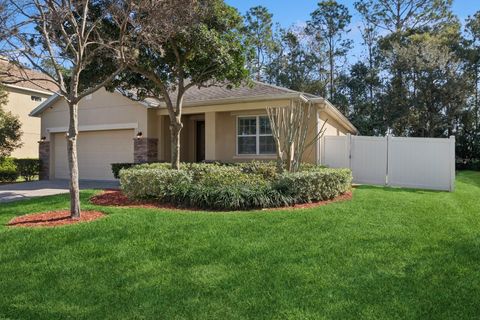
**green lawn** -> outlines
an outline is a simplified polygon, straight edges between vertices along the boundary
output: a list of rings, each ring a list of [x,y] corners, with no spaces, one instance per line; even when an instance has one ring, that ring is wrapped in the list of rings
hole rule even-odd
[[[55,196],[0,206],[0,318],[15,319],[413,319],[477,319],[480,315],[480,173],[465,172],[458,174],[457,191],[453,193],[389,189],[364,186],[355,190],[353,200],[308,210],[226,213],[176,212],[148,209],[126,209],[104,208],[87,205],[87,200],[94,192],[83,192],[84,209],[102,209],[109,217],[95,222],[51,229],[9,229],[4,226],[13,216],[47,210],[68,208],[67,196]]]

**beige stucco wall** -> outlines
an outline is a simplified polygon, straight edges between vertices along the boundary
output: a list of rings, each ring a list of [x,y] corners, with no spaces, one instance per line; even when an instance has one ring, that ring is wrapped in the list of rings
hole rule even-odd
[[[215,117],[215,132],[216,136],[215,153],[215,160],[226,162],[235,162],[250,161],[254,159],[263,160],[274,160],[276,155],[237,155],[236,145],[237,141],[237,120],[238,116],[258,115],[266,115],[266,107],[279,107],[288,106],[290,102],[289,100],[278,100],[276,101],[268,101],[256,102],[240,103],[228,105],[220,105],[215,109],[225,110],[225,109],[229,111],[216,112]],[[206,144],[210,143],[207,138]],[[208,120],[205,126],[209,125]]]
[[[22,128],[21,129],[23,133],[22,138],[23,145],[12,153],[12,157],[21,158],[38,158],[38,142],[40,139],[40,130],[41,122],[39,118],[31,117],[28,115],[32,110],[49,97],[49,94],[45,93],[35,92],[18,88],[6,87],[8,94],[8,102],[4,109],[18,116],[22,124]],[[32,100],[32,96],[40,97],[43,101],[36,101]]]
[[[326,120],[325,127],[325,135],[328,136],[342,136],[347,134],[348,133],[348,129],[330,116],[324,111],[320,111],[320,126],[322,126]]]
[[[79,104],[79,130],[83,131],[87,126],[89,131],[98,130],[102,130],[111,126],[126,124],[136,125],[135,132],[142,132],[145,138],[151,134],[156,137],[157,127],[157,122],[156,113],[150,111],[144,106],[117,93],[111,93],[102,89],[92,94],[91,98],[83,98]],[[41,134],[49,140],[51,132],[67,128],[69,123],[69,113],[67,104],[63,99],[59,99],[52,107],[44,111],[42,115]],[[150,122],[148,117],[150,113]]]
[[[220,112],[216,112],[216,160],[227,162],[248,161],[253,159],[264,160],[274,160],[276,155],[237,155],[236,146],[237,142],[236,129],[238,116],[253,115],[266,115],[265,109],[242,110],[240,105],[238,111]],[[324,135],[345,135],[348,131],[346,128],[323,111],[319,111],[319,126],[323,125],[323,121],[328,120],[325,126],[326,131]],[[306,149],[303,161],[313,163],[317,162],[317,155],[318,145],[315,143]],[[309,131],[307,137],[307,143],[313,140],[317,131],[317,118],[313,115],[309,124]],[[280,106],[288,104],[288,101],[282,101],[276,105]],[[265,106],[274,104],[271,102],[265,104]]]

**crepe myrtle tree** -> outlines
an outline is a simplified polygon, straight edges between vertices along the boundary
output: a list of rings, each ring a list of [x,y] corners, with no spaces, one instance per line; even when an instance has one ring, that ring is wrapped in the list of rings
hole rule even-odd
[[[168,112],[170,122],[171,156],[171,165],[173,169],[180,169],[180,134],[183,127],[182,116],[185,92],[194,87],[204,87],[220,85],[236,86],[249,76],[245,66],[245,51],[240,30],[242,26],[242,19],[236,9],[225,4],[223,0],[147,0],[130,2],[132,10],[117,10],[118,21],[128,21],[130,39],[129,50],[123,50],[124,58],[128,66],[128,72],[124,72],[121,77],[114,82],[113,88],[121,88],[125,95],[139,99],[152,98],[162,101]],[[134,13],[125,16],[124,12]],[[173,25],[168,22],[173,21]]]
[[[95,92],[109,83],[123,70],[123,63],[104,63],[109,59],[115,60],[122,55],[115,48],[121,48],[123,26],[112,28],[103,2],[96,0],[71,1],[67,0],[7,0],[3,2],[4,9],[8,14],[3,15],[14,19],[1,19],[1,54],[8,59],[14,72],[6,72],[9,82],[26,81],[42,86],[36,79],[53,83],[59,89],[54,92],[68,104],[69,116],[67,139],[67,150],[70,178],[71,218],[80,218],[79,176],[77,154],[78,120],[78,106],[81,99]],[[26,65],[48,76],[36,78],[29,73],[21,72]],[[51,91],[50,86],[42,89]]]
[[[314,103],[303,98],[299,98],[291,101],[290,105],[283,107],[268,107],[266,108],[269,119],[273,137],[276,145],[277,163],[277,171],[280,173],[286,170],[289,172],[298,172],[301,162],[307,148],[311,146],[324,136],[326,129],[326,125],[327,121],[324,121],[321,127],[311,127],[312,120],[317,120],[316,113],[317,110]],[[313,131],[313,137],[309,136]]]

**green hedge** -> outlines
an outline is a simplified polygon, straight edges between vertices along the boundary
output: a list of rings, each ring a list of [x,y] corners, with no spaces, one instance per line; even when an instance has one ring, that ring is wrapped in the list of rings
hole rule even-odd
[[[10,158],[2,158],[4,159],[0,159],[0,182],[5,183],[15,182],[18,179],[19,175],[14,159]]]
[[[166,202],[173,201],[175,197],[182,193],[182,189],[184,189],[186,184],[192,184],[192,178],[189,172],[173,170],[151,169],[126,169],[120,171],[120,182],[123,190],[128,197],[139,199],[157,199]]]
[[[332,199],[348,191],[352,182],[352,177],[351,170],[347,169],[328,169],[324,168],[315,170],[293,173],[282,174],[276,182],[276,188],[286,195],[293,199],[294,203],[303,203],[315,201],[320,201]]]
[[[31,181],[35,179],[39,174],[40,170],[40,159],[28,159],[4,158],[0,160],[0,182],[15,182],[19,177],[23,177],[25,181]]]
[[[120,177],[120,171],[123,169],[128,169],[133,167],[137,168],[141,168],[145,166],[146,165],[155,164],[159,164],[166,165],[162,162],[154,162],[152,163],[143,164],[133,163],[115,163],[111,164],[112,172],[115,179],[119,179]]]
[[[14,161],[17,167],[18,174],[26,180],[24,181],[31,181],[35,179],[35,177],[39,176],[40,170],[40,160],[38,159],[32,159],[26,158],[24,159],[14,159]]]
[[[239,210],[259,208],[279,207],[294,204],[331,199],[348,191],[350,187],[352,178],[350,170],[342,169],[327,169],[316,166],[307,166],[300,172],[291,174],[287,173],[278,175],[270,169],[276,166],[271,163],[251,163],[249,164],[222,165],[214,164],[184,164],[181,170],[171,170],[168,164],[159,164],[141,165],[120,171],[120,181],[122,189],[128,197],[136,199],[153,199],[163,203],[169,203],[180,206],[219,210]]]
[[[116,178],[114,179],[119,179],[120,177],[119,172],[120,174],[120,170],[125,169],[127,169],[132,167],[136,164],[134,163],[114,163],[112,164],[111,164],[113,176]]]

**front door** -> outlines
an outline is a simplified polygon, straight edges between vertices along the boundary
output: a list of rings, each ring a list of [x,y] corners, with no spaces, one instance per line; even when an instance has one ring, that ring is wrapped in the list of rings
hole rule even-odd
[[[205,160],[205,121],[196,121],[196,162],[201,162]]]

